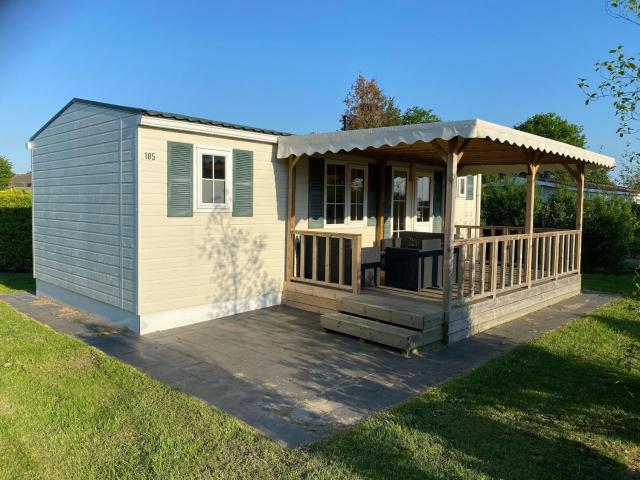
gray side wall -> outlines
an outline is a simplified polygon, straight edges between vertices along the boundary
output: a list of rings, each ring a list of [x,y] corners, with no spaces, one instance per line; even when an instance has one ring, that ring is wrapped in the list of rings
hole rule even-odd
[[[136,272],[135,161],[137,116],[105,108],[76,103],[72,105],[34,139],[33,152],[34,278],[136,314]]]

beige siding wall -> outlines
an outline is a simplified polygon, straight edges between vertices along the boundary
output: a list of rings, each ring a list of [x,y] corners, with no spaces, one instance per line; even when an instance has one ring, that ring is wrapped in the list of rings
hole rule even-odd
[[[140,127],[138,156],[139,174],[139,221],[139,311],[142,316],[158,312],[199,307],[197,316],[218,317],[261,306],[279,301],[284,274],[287,184],[287,161],[275,159],[275,146],[266,143]],[[254,213],[252,217],[232,217],[231,213],[194,213],[193,217],[167,218],[167,141],[185,142],[198,146],[251,150],[254,154]],[[145,160],[145,152],[155,153],[155,160]],[[162,327],[147,324],[143,329],[149,331]],[[174,319],[177,324],[191,323],[180,319]]]
[[[473,177],[474,181],[474,194],[473,199],[469,200],[465,198],[456,198],[456,225],[480,225],[481,190],[482,186],[481,175],[476,175]]]

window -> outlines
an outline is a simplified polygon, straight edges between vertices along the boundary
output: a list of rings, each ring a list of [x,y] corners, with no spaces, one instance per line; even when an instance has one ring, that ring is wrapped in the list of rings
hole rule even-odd
[[[459,177],[458,180],[458,197],[461,198],[466,198],[467,185],[466,184],[466,177]]]
[[[345,193],[346,181],[346,177],[345,173],[346,169],[344,165],[334,164],[327,164],[327,170],[326,193],[326,223],[330,225],[341,224],[345,224],[345,202],[346,198]]]
[[[418,174],[416,178],[416,221],[419,222],[425,223],[430,221],[430,211],[431,205],[430,201],[431,195],[431,176],[423,175]]]
[[[196,201],[197,209],[205,211],[218,210],[226,211],[230,209],[231,205],[231,173],[230,168],[231,164],[230,160],[231,154],[230,150],[202,148],[196,148],[196,156],[197,168],[193,170],[197,176],[195,183],[196,185]]]
[[[400,233],[406,230],[407,200],[407,187],[408,173],[406,170],[394,169],[393,173],[392,212],[393,219],[392,226],[392,233],[394,238],[399,238]]]
[[[345,225],[362,226],[366,223],[367,167],[359,165],[349,165],[342,163],[326,163],[325,220],[325,225]]]
[[[361,167],[351,167],[350,172],[350,223],[363,222],[364,220],[364,210],[365,188],[365,170]]]

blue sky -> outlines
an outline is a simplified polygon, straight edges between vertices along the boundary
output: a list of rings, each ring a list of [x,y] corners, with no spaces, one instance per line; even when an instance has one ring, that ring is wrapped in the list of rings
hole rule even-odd
[[[590,148],[620,157],[626,143],[615,134],[617,124],[611,106],[604,101],[585,107],[583,94],[575,87],[579,76],[594,76],[593,64],[619,43],[626,45],[630,53],[640,51],[640,27],[607,16],[603,0],[576,0],[521,2],[489,0],[433,1],[214,2],[114,1],[104,2],[0,0],[0,153],[12,159],[17,173],[29,170],[29,155],[24,142],[73,96],[186,114],[298,133],[338,130],[344,95],[359,73],[377,78],[385,93],[395,96],[400,107],[425,106],[448,120],[480,118],[510,126],[534,113],[553,111],[585,127]]]

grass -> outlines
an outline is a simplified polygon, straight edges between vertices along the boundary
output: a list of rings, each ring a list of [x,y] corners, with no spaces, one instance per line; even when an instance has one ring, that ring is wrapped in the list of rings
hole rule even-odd
[[[13,293],[17,291],[35,291],[35,281],[33,278],[31,273],[0,273],[0,294],[4,294]]]
[[[583,289],[612,293],[619,293],[625,295],[632,293],[635,289],[634,284],[638,280],[633,272],[617,275],[599,274],[582,274]]]
[[[621,363],[630,347],[640,341],[639,301],[623,298],[455,379],[427,391],[398,408],[383,412],[311,449],[282,449],[222,412],[150,378],[68,336],[53,331],[21,315],[0,301],[0,478],[333,478],[538,478],[640,478],[640,365]],[[594,278],[587,280],[597,285],[606,279]]]

